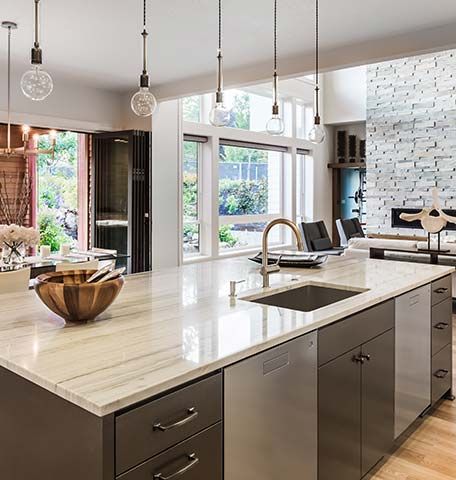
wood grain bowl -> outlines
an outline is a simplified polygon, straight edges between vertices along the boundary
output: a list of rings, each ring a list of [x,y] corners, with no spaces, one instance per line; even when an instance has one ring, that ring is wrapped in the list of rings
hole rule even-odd
[[[67,321],[74,322],[86,322],[94,319],[108,308],[116,298],[120,292],[124,283],[124,279],[122,276],[102,283],[85,283],[88,278],[96,271],[94,270],[70,270],[72,271],[53,272],[40,275],[36,279],[35,286],[35,290],[38,296],[50,310]]]

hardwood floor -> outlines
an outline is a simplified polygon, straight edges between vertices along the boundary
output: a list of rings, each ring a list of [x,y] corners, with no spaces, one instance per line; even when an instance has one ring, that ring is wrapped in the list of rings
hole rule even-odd
[[[417,421],[418,428],[403,440],[394,453],[385,460],[370,480],[452,480],[456,479],[456,401],[444,400],[434,411]],[[456,315],[453,315],[453,361],[456,366]],[[455,376],[453,371],[453,385],[456,389]]]

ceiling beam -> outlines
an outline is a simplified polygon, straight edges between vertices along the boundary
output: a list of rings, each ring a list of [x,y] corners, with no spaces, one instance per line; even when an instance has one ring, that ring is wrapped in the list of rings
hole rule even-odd
[[[383,61],[456,48],[456,23],[419,31],[404,33],[399,35],[376,39],[356,44],[342,46],[334,49],[321,52],[320,64],[322,71],[330,71],[350,67],[375,63]],[[215,81],[215,70],[214,73],[188,78],[165,84],[153,86],[154,93],[161,101],[179,97],[210,92],[214,89]],[[233,88],[243,85],[250,85],[269,81],[272,74],[270,61],[265,63],[246,65],[232,70],[225,68],[225,86]],[[314,66],[314,53],[283,58],[279,58],[279,71],[281,78],[291,78],[306,75],[313,72]]]

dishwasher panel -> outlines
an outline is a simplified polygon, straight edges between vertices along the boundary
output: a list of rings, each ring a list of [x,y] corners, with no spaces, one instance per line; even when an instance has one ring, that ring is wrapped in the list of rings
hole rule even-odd
[[[395,439],[404,432],[413,422],[431,403],[431,310],[431,296],[430,285],[426,285],[396,298],[395,316],[396,320],[396,342],[395,351],[396,361],[395,384]]]
[[[297,478],[304,480],[317,480],[317,333],[313,332],[245,360],[225,369],[224,441],[225,451],[225,480],[293,480]]]

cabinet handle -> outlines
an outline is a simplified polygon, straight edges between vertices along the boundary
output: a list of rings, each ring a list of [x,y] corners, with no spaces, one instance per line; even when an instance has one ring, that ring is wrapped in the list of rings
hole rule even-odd
[[[371,357],[369,354],[361,354],[361,357],[363,360],[370,361]]]
[[[167,476],[165,476],[161,473],[155,474],[153,475],[154,480],[170,480],[174,478],[182,475],[195,466],[199,463],[199,458],[195,456],[197,455],[194,453],[187,455],[187,457],[190,462],[189,464],[174,473]]]
[[[359,363],[363,364],[365,360],[364,361],[363,355],[355,355],[354,357],[353,355],[352,361],[356,363]]]
[[[433,292],[440,294],[446,293],[448,290],[448,288],[442,287],[438,288]]]
[[[433,327],[436,329],[443,330],[449,327],[449,324],[444,322],[440,322],[438,323]]]
[[[153,430],[159,430],[164,432],[172,429],[178,427],[180,427],[194,420],[198,415],[198,411],[194,408],[196,407],[192,407],[187,409],[187,416],[184,418],[171,424],[163,425],[159,422],[154,424],[153,426]]]
[[[448,370],[444,369],[438,369],[434,374],[434,376],[440,379],[442,379],[446,377],[449,372]]]

